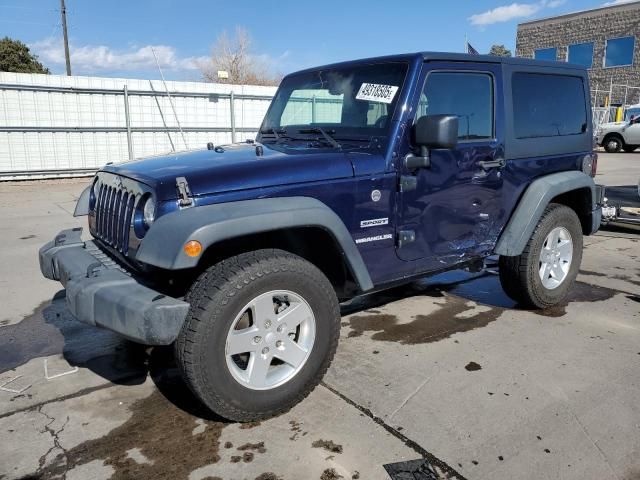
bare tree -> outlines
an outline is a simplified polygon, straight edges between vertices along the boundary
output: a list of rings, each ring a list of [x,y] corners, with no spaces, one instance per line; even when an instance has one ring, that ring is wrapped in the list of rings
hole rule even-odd
[[[251,48],[252,40],[248,31],[242,27],[236,27],[235,37],[231,39],[225,30],[218,37],[212,49],[210,61],[200,67],[205,81],[220,83],[260,85],[278,85],[281,80],[281,76],[270,73],[268,67],[263,60],[253,54]],[[227,72],[228,78],[219,78],[218,71]]]

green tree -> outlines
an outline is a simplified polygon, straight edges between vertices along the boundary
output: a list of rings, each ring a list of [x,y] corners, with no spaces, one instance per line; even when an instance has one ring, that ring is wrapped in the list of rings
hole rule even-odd
[[[38,60],[36,55],[32,54],[27,46],[23,42],[6,37],[0,40],[0,71],[20,73],[35,73],[50,74],[49,69],[43,66]]]
[[[506,57],[510,57],[512,56],[512,52],[503,45],[501,44],[494,44],[491,48],[489,52],[489,55],[495,56]]]

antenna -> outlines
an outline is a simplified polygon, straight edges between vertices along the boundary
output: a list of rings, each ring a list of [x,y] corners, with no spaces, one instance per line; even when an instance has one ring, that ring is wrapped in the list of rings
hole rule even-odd
[[[157,57],[155,51],[153,47],[150,48],[152,52],[162,80],[168,98],[177,124],[184,143],[186,149],[189,149],[185,136],[178,118],[176,110],[174,105],[173,100],[170,94],[161,68]]]

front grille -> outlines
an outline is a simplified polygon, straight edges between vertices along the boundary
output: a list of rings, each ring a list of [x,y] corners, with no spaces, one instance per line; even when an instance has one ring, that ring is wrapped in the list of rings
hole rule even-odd
[[[122,188],[104,183],[99,180],[98,192],[95,205],[95,232],[96,236],[106,243],[126,255],[129,247],[129,236],[135,205],[136,198],[134,194]]]

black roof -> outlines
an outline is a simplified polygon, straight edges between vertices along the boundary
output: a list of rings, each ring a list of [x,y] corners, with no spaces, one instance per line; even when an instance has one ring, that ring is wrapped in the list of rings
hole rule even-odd
[[[378,63],[383,62],[406,61],[410,62],[419,59],[426,61],[471,62],[476,63],[485,63],[518,65],[538,67],[548,67],[563,68],[586,71],[585,67],[565,62],[544,61],[517,57],[503,57],[487,55],[476,55],[460,53],[436,52],[419,52],[413,53],[374,57],[353,60],[326,65],[304,69],[296,73],[340,67],[347,67],[351,65]]]

